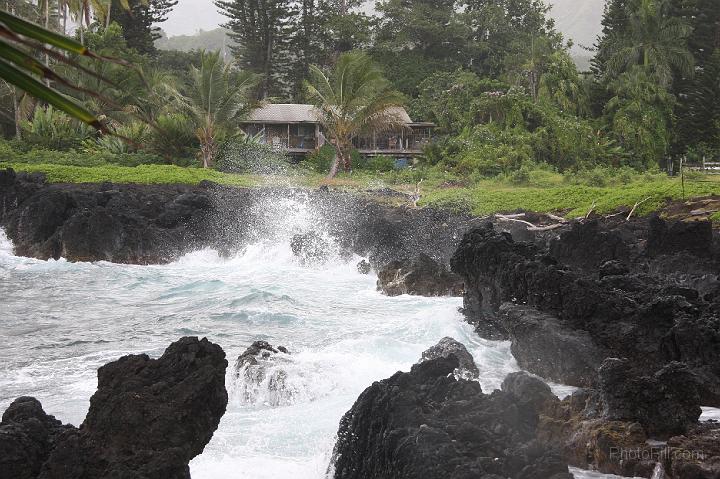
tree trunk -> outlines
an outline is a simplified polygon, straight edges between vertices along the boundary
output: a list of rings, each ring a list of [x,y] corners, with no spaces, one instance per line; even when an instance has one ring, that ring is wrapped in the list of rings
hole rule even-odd
[[[217,145],[214,136],[214,129],[211,127],[205,127],[198,133],[198,138],[200,142],[200,151],[203,168],[212,168],[217,151]]]
[[[336,177],[339,169],[343,154],[341,150],[342,149],[335,145],[335,154],[330,171],[326,179],[332,179]]]
[[[22,138],[21,120],[20,107],[20,102],[18,98],[18,93],[17,88],[13,88],[13,103],[15,126],[15,133],[16,139],[21,140]]]
[[[105,29],[109,28],[111,19],[112,3],[112,1],[110,1],[108,5],[108,8],[106,14],[105,25]]]
[[[50,15],[50,0],[45,0],[44,9],[44,26],[46,30],[49,29]],[[49,53],[45,53],[45,66],[48,67],[50,66],[50,58]],[[46,86],[50,87],[51,84],[49,79],[46,79],[45,82]],[[50,46],[46,44],[45,47],[50,49]]]

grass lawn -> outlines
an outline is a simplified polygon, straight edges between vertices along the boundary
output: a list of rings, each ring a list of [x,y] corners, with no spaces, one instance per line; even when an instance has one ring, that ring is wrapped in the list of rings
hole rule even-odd
[[[609,213],[623,207],[632,208],[637,202],[643,202],[636,211],[640,216],[660,209],[668,199],[677,200],[683,198],[683,191],[680,179],[665,177],[646,180],[638,179],[628,184],[600,187],[577,185],[560,185],[544,187],[509,187],[490,182],[482,182],[471,188],[455,188],[437,189],[427,192],[420,204],[452,207],[472,212],[477,215],[485,215],[497,212],[508,212],[516,210],[524,210],[540,212],[559,212],[569,218],[587,215],[592,206],[599,213]],[[720,177],[707,177],[699,179],[686,180],[684,198],[693,198],[711,195],[720,195]]]
[[[253,186],[258,183],[258,179],[249,175],[242,175],[228,174],[206,169],[181,167],[169,165],[143,165],[135,167],[128,167],[113,165],[108,165],[87,167],[49,164],[11,163],[0,163],[0,168],[12,168],[16,171],[31,172],[41,172],[45,174],[49,182],[58,183],[98,183],[103,182],[149,184],[186,184],[195,185],[204,180],[208,180],[221,184],[233,186]]]
[[[422,198],[420,205],[450,208],[482,215],[519,210],[560,213],[570,218],[586,215],[592,206],[598,213],[608,213],[623,207],[630,208],[638,202],[643,202],[636,212],[641,215],[657,210],[669,199],[677,200],[684,197],[680,179],[659,175],[639,175],[626,184],[614,184],[606,186],[593,186],[570,184],[560,174],[546,175],[542,183],[528,186],[514,186],[500,180],[483,180],[471,186],[452,186],[439,177],[430,177],[421,185]],[[323,174],[305,172],[290,176],[266,176],[229,174],[210,170],[163,165],[145,165],[130,167],[110,165],[86,167],[48,164],[0,163],[0,168],[10,167],[18,171],[45,173],[49,182],[87,183],[104,182],[150,184],[197,184],[204,179],[228,186],[251,187],[270,185],[300,186],[314,188],[324,184],[343,190],[358,191],[388,187],[409,193],[415,190],[415,184],[404,182],[399,175],[358,172],[348,175],[343,174],[334,180],[326,181]],[[720,176],[695,176],[685,180],[685,198],[720,195]],[[720,221],[720,213],[716,213],[712,219]]]

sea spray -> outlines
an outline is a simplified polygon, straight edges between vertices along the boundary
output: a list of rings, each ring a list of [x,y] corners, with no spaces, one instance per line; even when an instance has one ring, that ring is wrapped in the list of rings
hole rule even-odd
[[[2,338],[6,347],[0,350],[0,410],[18,396],[30,394],[41,400],[49,413],[77,425],[87,413],[88,399],[97,387],[97,368],[126,354],[145,352],[157,357],[169,343],[185,335],[205,336],[224,347],[231,366],[226,377],[230,395],[230,406],[211,442],[191,466],[193,478],[242,477],[258,479],[292,476],[296,478],[324,478],[340,418],[371,382],[410,368],[427,348],[449,335],[466,345],[478,364],[483,391],[494,390],[508,373],[517,370],[507,343],[481,340],[457,311],[462,302],[458,298],[384,297],[375,290],[375,277],[358,273],[354,262],[335,258],[323,264],[304,265],[293,256],[288,239],[296,232],[317,228],[311,210],[306,210],[302,200],[285,199],[265,208],[264,230],[275,230],[271,238],[245,246],[240,253],[227,257],[208,249],[191,253],[171,264],[159,266],[48,262],[12,256],[8,242],[0,240],[0,294],[4,298]],[[252,400],[247,400],[233,367],[236,358],[256,339],[284,345],[290,350],[289,362],[275,366],[285,371],[290,394],[273,397],[263,383]],[[287,211],[298,213],[283,222]]]

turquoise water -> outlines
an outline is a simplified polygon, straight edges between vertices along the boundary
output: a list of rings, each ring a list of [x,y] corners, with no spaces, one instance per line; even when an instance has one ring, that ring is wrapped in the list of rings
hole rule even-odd
[[[231,365],[227,378],[230,400],[228,410],[206,451],[190,464],[194,479],[241,478],[324,478],[339,420],[367,386],[400,370],[409,370],[424,350],[448,335],[466,344],[481,370],[481,384],[485,392],[498,387],[505,375],[518,369],[506,343],[481,340],[459,314],[460,298],[385,297],[375,290],[376,277],[360,275],[354,266],[360,258],[344,261],[334,257],[325,265],[300,265],[289,249],[289,239],[294,233],[308,230],[313,215],[301,205],[288,200],[281,211],[272,211],[264,222],[277,221],[276,235],[247,247],[233,258],[222,258],[213,250],[197,251],[165,266],[133,266],[104,263],[69,263],[65,261],[42,261],[13,256],[10,241],[0,232],[0,338],[5,347],[0,350],[0,411],[20,395],[33,395],[42,402],[47,412],[76,425],[82,422],[96,386],[96,368],[125,354],[146,353],[158,357],[169,343],[185,335],[205,336],[224,347]],[[244,393],[248,385],[235,378],[233,362],[254,340],[262,340],[289,348],[291,361],[276,366],[286,372],[289,392],[278,402],[263,383],[249,400]],[[559,395],[571,389],[556,386]]]

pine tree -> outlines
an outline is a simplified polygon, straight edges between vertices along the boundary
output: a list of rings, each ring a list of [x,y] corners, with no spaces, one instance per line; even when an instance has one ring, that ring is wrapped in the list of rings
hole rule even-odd
[[[113,0],[111,11],[114,12],[111,20],[119,24],[122,28],[127,45],[142,54],[155,55],[156,51],[154,43],[160,37],[159,28],[154,25],[166,21],[169,13],[178,2],[177,0],[150,0],[146,5],[138,0],[130,0],[131,10],[127,11],[121,8],[119,0]]]
[[[685,93],[684,101],[677,114],[680,119],[678,135],[680,144],[684,150],[691,147],[712,151],[716,154],[720,154],[720,49],[715,49],[714,54],[708,57],[702,70],[700,70]]]
[[[303,83],[308,77],[311,65],[327,67],[334,63],[341,53],[361,48],[368,42],[370,35],[370,18],[356,9],[362,5],[362,0],[296,0],[293,10],[298,13],[289,25],[290,58],[292,62],[292,69],[287,79],[293,99],[300,101],[304,93]]]
[[[626,34],[628,26],[628,13],[629,3],[633,0],[609,0],[606,4],[602,22],[602,31],[595,46],[596,54],[591,63],[591,70],[597,77],[601,77],[605,74],[607,61],[610,59],[614,45],[622,36]]]
[[[720,99],[717,77],[720,73],[720,4],[717,0],[673,0],[671,6],[671,14],[682,19],[692,26],[692,32],[688,39],[688,46],[695,60],[695,76],[677,76],[673,92],[681,99],[676,109],[677,127],[673,151],[677,155],[682,155],[689,149],[706,148],[717,149],[720,132],[718,109],[715,105]]]
[[[231,30],[230,36],[237,45],[230,48],[238,64],[243,70],[259,74],[262,78],[259,89],[259,98],[265,98],[272,96],[289,96],[287,77],[289,63],[289,50],[292,31],[291,20],[297,16],[296,3],[289,0],[216,0],[215,3],[221,12],[229,18],[228,22],[222,26]]]

